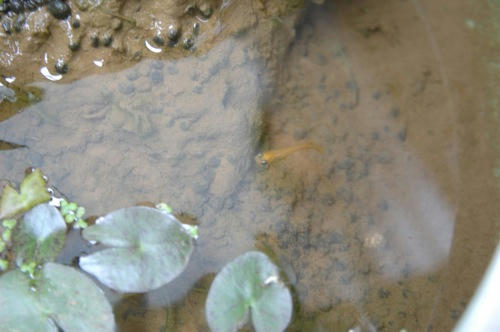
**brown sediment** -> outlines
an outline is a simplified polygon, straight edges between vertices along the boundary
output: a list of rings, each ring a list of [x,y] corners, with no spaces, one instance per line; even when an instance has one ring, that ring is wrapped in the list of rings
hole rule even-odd
[[[290,10],[287,2],[274,1],[266,2],[265,6],[259,5],[259,1],[233,1],[207,0],[202,1],[172,0],[165,1],[135,0],[106,0],[96,7],[78,7],[77,3],[85,3],[85,1],[69,1],[73,15],[64,20],[55,19],[44,6],[33,12],[25,12],[26,22],[20,32],[7,33],[0,27],[0,71],[3,77],[16,77],[17,85],[45,79],[40,71],[43,66],[52,74],[57,75],[55,67],[58,61],[65,64],[67,71],[58,82],[68,82],[84,76],[118,70],[131,66],[143,58],[164,59],[175,59],[195,54],[204,54],[220,41],[255,24],[259,19],[277,17]],[[168,31],[171,25],[179,32],[173,40],[169,39]],[[193,47],[187,50],[183,43],[186,38],[192,39]],[[93,65],[93,61],[97,61],[104,66]],[[72,24],[75,20],[79,21],[77,27]],[[148,50],[147,42],[155,51]]]

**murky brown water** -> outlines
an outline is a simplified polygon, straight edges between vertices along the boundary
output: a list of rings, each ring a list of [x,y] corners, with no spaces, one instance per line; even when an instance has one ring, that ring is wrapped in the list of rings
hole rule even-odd
[[[177,212],[192,215],[200,226],[200,239],[188,269],[179,280],[145,296],[128,298],[116,306],[117,319],[124,331],[172,329],[186,331],[207,330],[203,313],[206,286],[223,264],[253,247],[272,253],[287,276],[299,305],[290,331],[344,331],[358,327],[364,330],[446,331],[455,324],[480,279],[498,239],[500,155],[497,62],[499,9],[495,1],[482,2],[384,1],[333,1],[322,6],[309,6],[301,24],[293,31],[285,21],[273,20],[274,28],[293,41],[287,51],[269,50],[278,66],[262,62],[252,30],[221,42],[204,56],[170,61],[149,60],[118,73],[89,77],[66,85],[38,84],[44,91],[44,100],[0,124],[0,138],[29,147],[0,152],[2,178],[21,179],[24,167],[40,166],[57,188],[96,215],[143,201],[167,201]],[[253,160],[258,152],[290,146],[306,139],[324,147],[324,154],[304,150],[262,169]]]

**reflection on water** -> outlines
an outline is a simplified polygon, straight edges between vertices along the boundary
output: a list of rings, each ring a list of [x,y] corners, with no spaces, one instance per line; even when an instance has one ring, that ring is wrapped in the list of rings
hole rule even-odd
[[[144,296],[128,297],[117,308],[123,330],[133,330],[136,323],[148,331],[171,327],[183,331],[206,330],[203,315],[205,292],[215,271],[236,256],[255,247],[268,252],[282,268],[298,299],[297,320],[289,329],[298,331],[360,328],[386,330],[425,330],[433,314],[453,239],[456,216],[457,155],[456,113],[450,108],[440,66],[420,26],[402,29],[416,12],[411,4],[391,2],[381,5],[366,1],[361,6],[339,1],[338,6],[310,7],[286,57],[265,63],[258,53],[252,32],[224,41],[204,56],[165,62],[157,60],[144,61],[122,72],[86,78],[68,85],[39,84],[45,95],[43,101],[0,123],[0,139],[28,147],[0,152],[0,172],[3,178],[19,179],[27,166],[41,167],[51,183],[92,214],[101,214],[142,201],[167,202],[177,210],[194,216],[201,227],[197,248],[185,273],[171,284]],[[290,146],[302,141],[318,142],[325,150],[323,154],[302,150],[287,156],[266,169],[255,165],[254,157],[260,152]],[[277,62],[282,69],[275,77],[271,74]]]

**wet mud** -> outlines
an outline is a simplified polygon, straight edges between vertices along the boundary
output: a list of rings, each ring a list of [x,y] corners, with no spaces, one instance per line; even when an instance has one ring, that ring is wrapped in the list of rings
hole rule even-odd
[[[183,331],[205,331],[204,300],[213,275],[229,260],[255,247],[267,253],[278,263],[295,295],[295,315],[289,331],[369,330],[449,330],[456,323],[481,277],[498,238],[498,163],[499,123],[492,81],[499,75],[486,61],[472,67],[479,54],[492,60],[495,53],[490,40],[493,28],[490,8],[462,2],[440,9],[431,1],[364,1],[327,2],[307,5],[303,12],[290,18],[272,16],[259,20],[244,15],[246,6],[232,12],[234,16],[248,18],[236,35],[221,39],[206,51],[172,59],[144,59],[126,70],[83,78],[68,84],[38,83],[34,85],[43,92],[43,99],[0,123],[0,139],[24,148],[0,150],[0,172],[2,178],[21,179],[24,167],[41,167],[52,185],[96,215],[144,201],[169,203],[177,213],[189,215],[200,228],[196,251],[183,277],[152,293],[117,300],[115,313],[122,331],[169,329]],[[324,153],[304,149],[263,167],[254,161],[257,154],[306,142],[320,145]],[[469,52],[460,52],[464,43],[471,46]],[[461,38],[448,38],[452,32]]]
[[[187,56],[205,53],[217,43],[227,37],[251,27],[259,20],[273,17],[279,20],[285,13],[292,14],[304,1],[272,1],[264,3],[258,0],[238,1],[205,0],[201,1],[183,0],[156,1],[148,0],[139,1],[118,0],[52,0],[37,9],[18,12],[10,11],[0,15],[0,67],[2,78],[10,80],[17,79],[17,85],[44,79],[61,82],[67,82],[93,74],[101,74],[122,69],[134,65],[142,59],[175,59]],[[51,10],[52,3],[61,3],[70,8],[70,16],[56,17]]]

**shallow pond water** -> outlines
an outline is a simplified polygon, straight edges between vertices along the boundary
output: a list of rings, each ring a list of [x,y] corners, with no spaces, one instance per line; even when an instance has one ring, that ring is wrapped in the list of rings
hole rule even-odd
[[[257,248],[271,254],[285,274],[296,297],[296,312],[290,330],[305,331],[390,330],[448,330],[456,323],[480,279],[498,238],[498,127],[498,108],[493,83],[499,74],[494,62],[494,20],[500,16],[494,0],[480,5],[465,1],[437,5],[431,1],[332,1],[321,6],[309,5],[296,29],[278,20],[291,42],[285,53],[277,51],[272,66],[262,60],[251,30],[220,42],[204,55],[168,61],[149,59],[123,71],[84,78],[69,84],[36,83],[43,92],[43,100],[0,123],[0,139],[27,147],[0,151],[0,177],[19,180],[26,166],[40,167],[58,190],[88,209],[89,214],[99,215],[140,202],[168,202],[177,213],[188,217],[201,228],[196,250],[182,277],[156,291],[140,296],[122,298],[114,293],[117,320],[122,331],[207,330],[203,312],[206,289],[214,273],[238,254]],[[291,146],[302,141],[313,141],[325,151],[302,150],[264,168],[253,160],[259,152]]]

